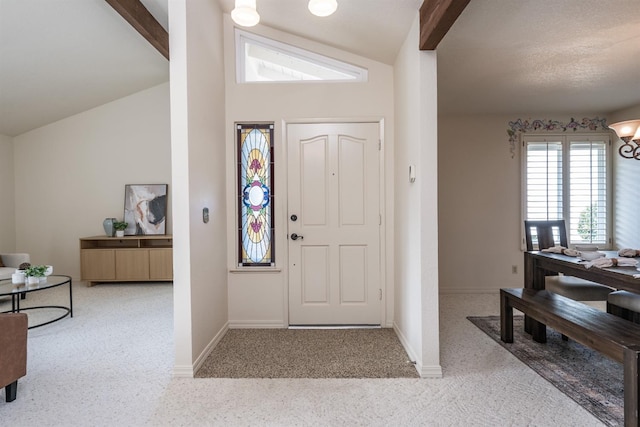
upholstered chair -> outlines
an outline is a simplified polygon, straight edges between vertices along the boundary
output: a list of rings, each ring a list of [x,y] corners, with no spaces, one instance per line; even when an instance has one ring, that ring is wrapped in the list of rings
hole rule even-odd
[[[5,387],[6,402],[10,402],[16,399],[18,379],[26,375],[27,353],[27,332],[28,326],[27,315],[24,313],[0,313],[0,387]]]
[[[634,292],[619,290],[609,294],[607,302],[607,312],[616,315],[632,322],[640,324],[640,294]]]
[[[611,287],[572,276],[560,275],[547,276],[545,280],[545,287],[548,291],[559,294],[568,298],[579,301],[607,301],[608,295],[615,290]],[[559,246],[568,247],[566,228],[564,220],[552,220],[548,221],[525,221],[525,234],[527,250],[530,251],[534,250],[533,237],[533,230],[537,236],[538,246],[537,250],[546,249],[555,246]]]

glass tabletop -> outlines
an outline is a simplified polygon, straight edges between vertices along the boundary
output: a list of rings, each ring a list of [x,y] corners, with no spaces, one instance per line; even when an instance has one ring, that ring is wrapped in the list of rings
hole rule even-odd
[[[71,279],[69,276],[55,275],[45,276],[44,281],[34,284],[14,284],[11,279],[0,280],[0,296],[4,296],[37,291],[54,287],[69,283]]]

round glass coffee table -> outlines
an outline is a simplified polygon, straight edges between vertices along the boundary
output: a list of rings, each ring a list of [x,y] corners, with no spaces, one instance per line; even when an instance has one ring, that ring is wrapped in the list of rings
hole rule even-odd
[[[33,325],[29,326],[30,329],[46,325],[62,319],[68,316],[73,317],[72,288],[72,281],[71,277],[62,275],[52,275],[45,277],[45,280],[36,284],[14,284],[11,279],[4,280],[0,280],[0,297],[6,296],[10,296],[12,306],[11,310],[4,311],[4,313],[19,312],[28,310],[49,309],[59,309],[63,311],[63,314],[53,319]],[[46,290],[61,286],[68,285],[69,289],[69,306],[52,305],[42,306],[20,307],[20,300],[25,298],[27,294]]]

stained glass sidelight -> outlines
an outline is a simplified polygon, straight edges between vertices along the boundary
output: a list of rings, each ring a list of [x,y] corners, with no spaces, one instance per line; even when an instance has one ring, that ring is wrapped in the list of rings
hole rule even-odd
[[[237,142],[238,146],[237,167],[238,172],[239,252],[239,266],[270,266],[275,264],[273,210],[274,189],[273,184],[273,124],[237,124]]]

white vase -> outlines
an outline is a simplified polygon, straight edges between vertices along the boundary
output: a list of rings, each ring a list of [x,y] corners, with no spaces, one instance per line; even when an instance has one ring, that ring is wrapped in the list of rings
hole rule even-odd
[[[27,284],[31,285],[34,284],[38,284],[40,280],[40,278],[35,276],[28,276],[27,280]]]
[[[15,284],[24,284],[25,282],[25,274],[24,272],[20,270],[16,270],[16,272],[12,274],[12,283]]]
[[[116,237],[123,237],[124,235],[124,230],[116,230]]]

